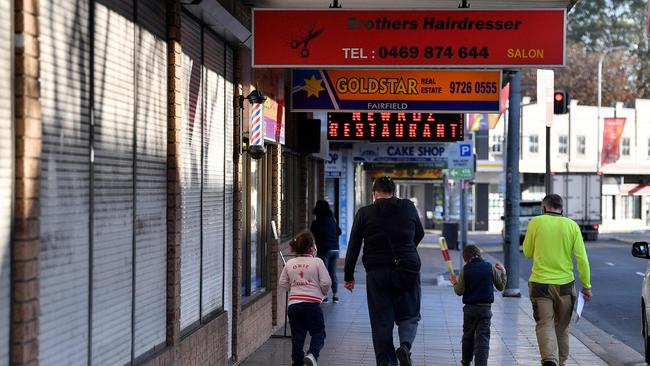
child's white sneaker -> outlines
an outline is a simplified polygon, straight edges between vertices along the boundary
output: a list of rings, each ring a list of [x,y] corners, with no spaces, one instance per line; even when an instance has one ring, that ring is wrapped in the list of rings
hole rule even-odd
[[[317,362],[315,357],[310,353],[306,353],[308,354],[304,357],[304,362],[306,366],[317,366]]]

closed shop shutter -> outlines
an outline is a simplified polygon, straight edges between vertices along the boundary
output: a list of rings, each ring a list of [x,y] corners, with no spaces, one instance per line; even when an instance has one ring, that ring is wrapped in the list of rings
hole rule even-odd
[[[48,0],[40,0],[39,5],[40,80],[42,113],[42,153],[40,191],[40,226],[41,234],[39,320],[39,365],[86,365],[88,344],[89,184],[90,180],[89,167],[89,59],[89,3],[83,0],[73,2]]]
[[[133,4],[126,0],[105,0],[95,3],[94,56],[93,75],[94,85],[94,159],[92,276],[92,364],[97,365],[122,365],[130,362],[131,358],[132,273],[133,225],[134,87],[134,41]]]
[[[224,223],[224,129],[225,107],[225,87],[224,42],[207,30],[204,34],[204,72],[206,87],[205,102],[205,112],[203,158],[203,242],[202,308],[202,317],[210,312],[223,306]]]
[[[12,212],[13,147],[12,122],[12,93],[11,82],[13,73],[11,69],[12,61],[12,49],[11,45],[13,13],[9,1],[1,1],[0,6],[0,341],[0,365],[9,365],[9,356],[10,290],[10,236]]]
[[[225,232],[225,279],[224,283],[225,287],[224,297],[225,309],[230,310],[228,314],[228,339],[232,339],[232,288],[233,266],[233,252],[234,198],[234,164],[233,160],[234,156],[234,71],[233,49],[226,46],[226,55],[225,59],[226,63],[225,98],[225,127],[224,132],[225,144],[225,208],[224,212]],[[232,345],[229,341],[228,356],[232,356]]]
[[[167,112],[167,62],[165,0],[142,0],[138,2],[137,15],[139,28],[136,43],[137,74],[136,147],[137,154],[136,171],[136,209],[135,232],[136,238],[135,271],[134,358],[158,345],[163,344],[166,338],[166,208],[167,194],[166,190]]]
[[[201,163],[203,92],[201,57],[201,30],[199,24],[187,15],[183,13],[181,22],[182,56],[182,91],[183,95],[181,141],[182,154],[181,177],[181,209],[182,213],[181,238],[181,330],[200,319],[201,249],[201,187],[202,167]]]

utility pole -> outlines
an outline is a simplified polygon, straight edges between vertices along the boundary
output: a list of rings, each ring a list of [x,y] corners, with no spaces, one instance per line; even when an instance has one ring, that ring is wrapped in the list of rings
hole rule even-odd
[[[551,145],[551,128],[547,125],[545,129],[546,130],[545,149],[545,177],[544,181],[545,187],[545,195],[551,194],[551,164],[550,160],[551,154],[550,155]]]
[[[467,244],[467,207],[466,198],[465,179],[460,180],[461,191],[460,200],[461,200],[460,205],[461,210],[460,215],[460,241],[459,250],[461,263],[459,268],[462,268],[463,262],[462,252]]]
[[[521,297],[519,286],[519,227],[520,205],[519,152],[520,148],[519,143],[521,107],[521,74],[519,70],[514,70],[511,74],[509,104],[507,140],[506,159],[506,187],[505,220],[504,263],[507,270],[511,275],[508,278],[506,287],[503,293],[503,297]]]

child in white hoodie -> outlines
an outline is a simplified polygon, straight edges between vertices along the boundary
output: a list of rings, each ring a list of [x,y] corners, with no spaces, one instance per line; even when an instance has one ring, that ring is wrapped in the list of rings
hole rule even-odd
[[[279,286],[289,290],[289,299],[288,315],[291,329],[293,346],[292,353],[293,366],[316,366],[320,350],[323,348],[326,335],[325,330],[323,313],[320,307],[323,298],[326,297],[331,285],[331,280],[322,259],[315,257],[316,249],[314,238],[311,232],[307,231],[300,234],[290,242],[291,247],[298,256],[287,262],[280,276]],[[303,349],[307,331],[311,336],[310,346],[306,357]]]

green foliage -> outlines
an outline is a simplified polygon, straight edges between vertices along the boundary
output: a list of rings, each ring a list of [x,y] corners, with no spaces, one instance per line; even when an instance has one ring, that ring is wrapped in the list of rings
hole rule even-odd
[[[575,46],[570,48],[568,52],[579,52],[580,47],[584,49],[585,66],[576,61],[568,66],[572,69],[587,66],[592,67],[597,66],[597,59],[607,47],[632,44],[638,45],[638,49],[625,55],[608,54],[603,67],[603,105],[610,105],[605,101],[618,100],[631,104],[635,98],[650,98],[650,50],[647,32],[648,27],[647,10],[647,0],[580,0],[568,15],[568,41]],[[611,67],[617,68],[613,72],[623,72],[622,77],[618,77],[606,83],[607,76],[612,72]],[[612,87],[611,83],[625,84]],[[597,54],[595,59],[588,54]],[[591,100],[591,96],[586,99]]]

